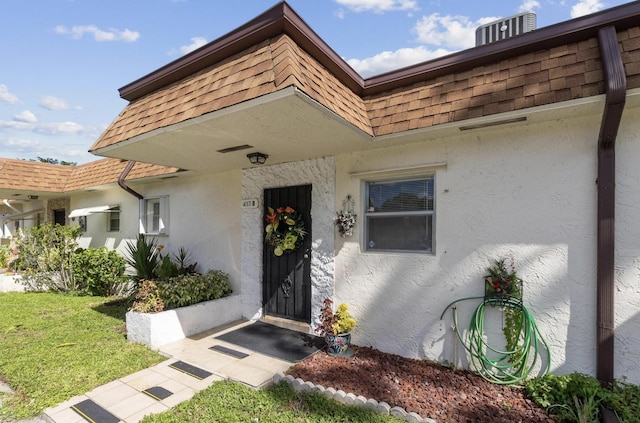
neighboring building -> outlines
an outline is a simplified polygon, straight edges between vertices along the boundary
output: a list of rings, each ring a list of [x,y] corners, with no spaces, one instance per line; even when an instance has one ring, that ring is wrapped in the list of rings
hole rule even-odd
[[[632,3],[368,79],[361,78],[283,2],[238,29],[120,89],[120,95],[130,102],[90,149],[120,167],[101,181],[91,171],[81,184],[76,171],[66,173],[65,187],[50,191],[39,184],[34,195],[69,199],[69,215],[88,213],[85,245],[107,244],[115,249],[141,232],[159,236],[171,252],[184,245],[204,268],[219,268],[230,274],[235,291],[241,293],[245,318],[273,316],[312,324],[325,297],[349,304],[358,322],[353,342],[410,357],[465,363],[448,318],[439,320],[444,308],[455,299],[483,295],[483,274],[492,259],[511,255],[524,282],[524,301],[550,345],[554,373],[586,372],[605,380],[626,375],[632,383],[640,383],[637,352],[640,348],[640,165],[640,2]],[[267,208],[291,206],[303,215],[308,234],[299,250],[277,257],[263,241]],[[334,224],[336,211],[352,206],[358,218],[353,237],[340,238]],[[127,165],[117,159],[156,164],[155,173],[126,177],[129,192],[115,184]],[[250,165],[247,152],[268,154],[265,165]],[[473,306],[460,305],[458,313],[466,326]],[[118,210],[120,218],[116,237],[107,232]],[[96,222],[90,208],[109,217]],[[7,198],[8,183],[0,181],[0,193]]]

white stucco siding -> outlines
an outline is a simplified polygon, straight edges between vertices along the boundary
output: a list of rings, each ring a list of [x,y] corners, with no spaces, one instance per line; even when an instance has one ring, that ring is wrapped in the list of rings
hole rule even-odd
[[[220,270],[230,275],[230,283],[235,293],[240,291],[240,212],[241,172],[237,170],[218,174],[174,178],[151,183],[130,183],[129,186],[146,198],[169,196],[169,224],[168,235],[155,237],[158,243],[164,246],[163,254],[175,255],[180,247],[184,247],[190,255],[191,262],[198,262],[198,271],[205,272],[211,269]],[[106,215],[103,213],[87,216],[88,230],[79,241],[81,246],[99,247],[105,245],[126,255],[128,241],[137,239],[139,228],[140,204],[138,199],[117,186],[107,189],[71,197],[71,209],[118,203],[121,207],[120,232],[106,232]]]
[[[312,314],[318,312],[325,297],[333,297],[334,269],[334,225],[335,211],[333,207],[335,200],[335,166],[333,158],[321,158],[299,162],[250,168],[243,171],[242,199],[257,199],[259,203],[257,208],[242,209],[242,275],[243,315],[249,319],[262,317],[262,261],[264,220],[263,211],[264,207],[263,198],[264,189],[308,184],[312,185],[311,231],[312,241],[311,267],[312,291]]]
[[[640,346],[640,108],[631,108],[627,107],[622,118],[622,127],[618,135],[616,147],[616,164],[617,168],[616,179],[616,270],[615,312],[616,334],[615,340],[616,358],[614,370],[616,378],[628,376],[630,382],[640,384],[640,365],[638,361]]]
[[[516,269],[524,280],[524,303],[534,317],[551,348],[552,371],[563,373],[577,371],[595,374],[596,353],[596,151],[600,116],[585,116],[574,119],[464,132],[456,137],[336,157],[337,210],[346,194],[354,194],[359,215],[356,234],[351,238],[338,238],[336,249],[335,300],[350,304],[359,322],[353,342],[402,355],[464,364],[463,351],[456,344],[449,311],[442,322],[439,318],[445,307],[454,300],[483,295],[483,276],[491,260],[504,256],[514,256]],[[434,254],[406,254],[368,253],[362,251],[363,222],[362,189],[366,176],[356,177],[350,174],[380,169],[401,168],[446,162],[446,167],[435,167],[436,205]],[[638,349],[638,324],[640,240],[638,236],[640,217],[638,177],[638,113],[628,111],[620,133],[619,160],[617,243],[618,290],[616,300],[616,374],[640,381],[640,372],[632,357]],[[461,326],[467,327],[471,313],[480,301],[469,301],[457,305]]]
[[[231,171],[225,173],[170,179],[150,188],[140,189],[145,196],[162,195],[169,195],[170,207],[170,224],[169,237],[158,237],[161,243],[165,239],[171,253],[175,255],[180,247],[184,247],[190,255],[192,261],[198,262],[198,271],[203,272],[213,269],[220,270],[230,275],[230,283],[235,294],[240,292],[240,241],[241,171]]]
[[[139,203],[137,199],[114,184],[107,189],[86,193],[75,194],[70,197],[70,209],[68,214],[77,209],[109,205],[115,205],[120,206],[120,231],[107,232],[107,213],[94,213],[86,216],[86,230],[78,241],[79,246],[85,248],[91,247],[96,248],[104,246],[110,249],[115,249],[122,254],[126,251],[126,242],[130,239],[134,239],[138,229]],[[79,218],[71,218],[70,224],[75,226],[79,225]]]

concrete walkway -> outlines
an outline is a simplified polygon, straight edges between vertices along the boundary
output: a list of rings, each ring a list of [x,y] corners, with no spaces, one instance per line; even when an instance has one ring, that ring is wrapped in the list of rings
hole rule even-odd
[[[252,322],[244,322],[222,329],[217,329],[161,347],[159,352],[169,358],[161,363],[99,387],[83,395],[75,397],[55,407],[47,409],[41,418],[50,423],[84,423],[92,420],[98,423],[136,423],[149,414],[163,412],[183,401],[190,399],[195,393],[205,388],[215,381],[230,379],[240,382],[255,388],[263,387],[271,383],[275,374],[287,370],[293,363],[273,358],[232,344],[215,339],[214,337]],[[99,420],[90,416],[101,416]]]

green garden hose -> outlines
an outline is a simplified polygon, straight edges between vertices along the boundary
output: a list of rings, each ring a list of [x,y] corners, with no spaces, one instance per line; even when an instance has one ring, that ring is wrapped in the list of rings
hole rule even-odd
[[[516,384],[526,379],[534,368],[540,353],[539,348],[541,342],[544,346],[546,362],[542,363],[544,374],[548,372],[550,357],[549,347],[539,331],[532,316],[519,298],[507,296],[499,298],[487,297],[470,297],[457,300],[448,305],[444,310],[440,318],[442,320],[447,309],[452,308],[453,324],[458,338],[470,355],[470,361],[473,369],[485,379],[493,383],[508,385]],[[484,340],[484,315],[486,306],[494,307],[498,306],[506,310],[520,311],[521,315],[517,345],[512,351],[503,351],[492,347]],[[467,335],[468,343],[464,339],[458,328],[457,315],[455,304],[462,301],[482,299],[472,316]],[[496,355],[498,358],[489,358],[488,355]]]

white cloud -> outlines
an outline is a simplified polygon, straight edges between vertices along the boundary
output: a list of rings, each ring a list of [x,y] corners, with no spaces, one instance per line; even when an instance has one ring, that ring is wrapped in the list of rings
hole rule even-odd
[[[7,86],[3,84],[0,84],[0,101],[6,103],[10,104],[14,104],[18,103],[18,97],[11,93],[9,91]]]
[[[37,148],[42,147],[43,143],[39,141],[28,140],[24,139],[19,139],[11,138],[7,140],[0,141],[0,145],[16,149],[20,149]]]
[[[14,121],[28,123],[33,123],[37,122],[37,118],[36,117],[33,113],[28,110],[26,110],[14,116]]]
[[[51,135],[78,135],[86,133],[89,129],[84,126],[73,122],[54,122],[52,123],[44,123],[36,125],[33,129],[34,132]]]
[[[22,121],[15,120],[13,121],[0,121],[0,129],[8,129],[33,132],[36,133],[48,135],[82,135],[97,134],[97,128],[84,126],[73,122],[59,122],[39,123],[35,121],[21,120]]]
[[[475,31],[480,26],[499,18],[493,17],[482,18],[476,21],[471,21],[467,16],[453,16],[449,15],[441,16],[438,12],[420,19],[414,28],[414,30],[418,35],[417,41],[425,44],[443,47],[454,50],[470,48],[475,45]]]
[[[45,109],[54,110],[67,110],[71,108],[67,102],[63,99],[57,98],[53,96],[43,96],[40,100],[39,105]]]
[[[93,25],[75,26],[68,28],[62,24],[55,27],[55,33],[63,35],[69,35],[74,39],[80,39],[86,34],[92,35],[95,41],[101,42],[110,41],[114,41],[135,42],[140,36],[141,33],[127,29],[121,31],[116,29],[109,29],[108,31],[102,30]]]
[[[519,7],[518,12],[520,13],[530,11],[532,11],[537,8],[540,8],[541,6],[539,2],[535,0],[524,0],[522,4]]]
[[[202,37],[192,37],[191,40],[191,44],[181,46],[179,50],[182,54],[186,54],[199,48],[206,44],[207,42],[206,38]]]
[[[386,51],[365,59],[351,59],[347,61],[361,76],[369,76],[379,74],[436,58],[452,53],[452,51],[440,48],[435,50],[430,50],[422,46],[414,48],[404,48],[394,51]]]
[[[383,13],[388,11],[405,10],[418,10],[417,0],[334,0],[339,4],[344,6],[356,12],[372,11],[376,13]]]
[[[30,160],[39,157],[51,157],[62,160],[75,161],[79,163],[84,163],[95,160],[95,156],[93,156],[84,149],[84,145],[72,144],[66,144],[62,145],[41,140],[31,140],[20,138],[10,138],[6,139],[0,139],[0,157],[7,157]]]
[[[575,18],[594,13],[604,8],[604,4],[598,0],[582,0],[572,6],[571,11],[571,18]]]

